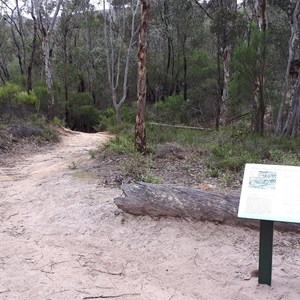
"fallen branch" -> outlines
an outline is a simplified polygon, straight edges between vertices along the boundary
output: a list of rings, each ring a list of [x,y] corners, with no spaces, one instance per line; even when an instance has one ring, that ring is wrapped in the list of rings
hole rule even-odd
[[[13,216],[19,215],[19,213],[17,213],[10,215],[6,220],[6,221],[10,220]]]
[[[109,299],[118,298],[126,296],[139,296],[140,294],[135,293],[133,294],[125,294],[106,296],[103,295],[102,297],[102,295],[98,296],[92,296],[84,297],[83,300],[90,299]]]
[[[239,193],[220,193],[213,191],[209,191],[168,184],[152,184],[139,182],[135,184],[125,184],[121,186],[124,193],[125,197],[118,197],[114,199],[115,204],[124,211],[136,215],[165,216],[188,218],[196,220],[217,222],[218,223],[242,226],[253,228],[259,228],[259,220],[243,219],[237,217],[240,196]],[[282,231],[287,231],[300,232],[300,224],[275,222],[275,228]]]
[[[111,275],[118,276],[124,275],[123,270],[120,272],[113,272],[105,271],[97,269],[93,269],[90,271],[93,271],[97,272]]]
[[[205,131],[205,130],[209,131],[212,129],[208,128],[195,127],[180,125],[176,125],[166,124],[160,123],[150,122],[147,124],[156,126],[167,127],[181,129],[187,129],[194,130]]]

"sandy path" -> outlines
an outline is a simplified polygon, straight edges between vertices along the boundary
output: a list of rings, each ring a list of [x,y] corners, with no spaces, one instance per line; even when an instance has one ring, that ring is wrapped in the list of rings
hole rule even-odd
[[[257,285],[257,278],[251,276],[251,271],[257,268],[258,254],[258,233],[250,230],[212,224],[167,218],[155,219],[148,217],[136,217],[119,213],[113,203],[113,198],[120,194],[119,189],[108,189],[100,186],[94,176],[82,175],[81,168],[93,163],[88,151],[105,142],[109,137],[102,134],[65,133],[62,143],[45,152],[26,157],[20,160],[15,167],[0,167],[0,299],[91,299],[96,296],[100,299],[165,300],[234,299],[238,300],[263,299],[300,299],[300,245],[298,235],[275,233],[272,287]]]

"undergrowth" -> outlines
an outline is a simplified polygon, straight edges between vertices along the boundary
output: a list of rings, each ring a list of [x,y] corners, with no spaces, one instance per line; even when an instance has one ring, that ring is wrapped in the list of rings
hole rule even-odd
[[[231,187],[238,182],[241,183],[243,170],[246,163],[294,165],[300,165],[300,156],[297,151],[300,147],[300,139],[290,139],[272,136],[261,136],[255,135],[244,129],[230,128],[225,128],[219,131],[207,130],[200,131],[174,128],[169,128],[147,125],[147,146],[150,150],[148,155],[144,156],[136,152],[134,148],[134,139],[133,132],[127,129],[120,131],[116,138],[107,145],[105,150],[125,157],[122,163],[122,170],[126,173],[135,173],[133,177],[137,180],[155,183],[164,181],[152,171],[155,162],[155,154],[158,148],[168,143],[175,143],[184,149],[184,160],[182,160],[182,172],[189,172],[189,165],[195,165],[195,163],[204,170],[205,176],[219,181],[223,187]]]

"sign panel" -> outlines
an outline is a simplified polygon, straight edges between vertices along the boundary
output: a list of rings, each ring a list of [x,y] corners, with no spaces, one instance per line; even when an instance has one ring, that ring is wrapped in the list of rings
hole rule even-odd
[[[290,222],[300,223],[300,167],[290,166],[269,165],[259,164],[246,164],[245,169],[239,206],[238,217],[263,220]]]

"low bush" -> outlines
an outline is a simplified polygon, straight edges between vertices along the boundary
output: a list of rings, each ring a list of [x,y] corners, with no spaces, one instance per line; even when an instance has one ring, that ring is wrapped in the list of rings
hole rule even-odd
[[[92,103],[92,97],[90,93],[77,93],[70,96],[69,111],[69,116],[68,125],[71,129],[81,131],[87,132],[91,132],[95,131],[95,127],[99,124],[101,113]]]
[[[36,111],[36,108],[38,100],[36,95],[33,91],[31,94],[21,90],[23,89],[18,85],[13,83],[8,83],[0,87],[0,115],[3,119],[10,120],[14,118],[27,118],[31,114]]]
[[[186,120],[186,104],[183,99],[183,94],[178,94],[180,95],[175,95],[168,97],[163,101],[159,101],[155,103],[152,107],[149,107],[149,111],[148,115],[150,120],[157,122],[172,124],[180,124],[185,122]]]

